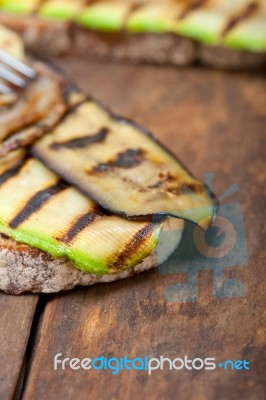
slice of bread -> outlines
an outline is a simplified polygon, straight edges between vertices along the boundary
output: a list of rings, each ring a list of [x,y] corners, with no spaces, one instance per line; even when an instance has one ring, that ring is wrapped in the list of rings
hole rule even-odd
[[[0,24],[18,32],[28,50],[35,55],[43,57],[66,56],[84,57],[91,60],[96,60],[164,65],[173,65],[179,67],[183,67],[197,62],[217,68],[232,69],[258,69],[266,66],[266,53],[239,50],[218,46],[209,46],[189,38],[173,33],[132,33],[124,31],[118,32],[102,32],[85,29],[67,21],[61,21],[41,19],[34,15],[20,16],[0,13]]]
[[[65,258],[55,259],[48,254],[39,250],[23,244],[18,243],[0,235],[0,289],[5,292],[11,294],[19,294],[23,292],[32,292],[36,293],[40,292],[47,293],[51,293],[71,289],[79,285],[85,286],[100,282],[109,282],[127,277],[139,272],[141,272],[157,266],[155,252],[151,253],[142,263],[134,267],[119,273],[110,275],[96,275],[83,272],[77,269],[70,261]]]
[[[165,225],[166,229],[173,229],[171,234],[162,234],[156,248],[142,262],[135,266],[118,273],[107,275],[99,275],[86,273],[76,268],[71,261],[65,258],[60,258],[56,259],[44,252],[37,249],[10,239],[5,236],[0,234],[0,290],[10,294],[19,294],[23,292],[44,293],[51,293],[74,288],[76,286],[85,286],[97,283],[110,282],[128,277],[133,275],[156,267],[168,259],[178,246],[181,239],[183,227],[183,221],[179,220],[169,220],[175,223],[175,229],[169,225],[168,221]]]

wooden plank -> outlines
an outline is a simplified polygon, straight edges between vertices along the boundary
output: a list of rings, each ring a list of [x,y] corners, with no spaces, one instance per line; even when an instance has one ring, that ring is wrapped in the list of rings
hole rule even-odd
[[[8,400],[13,398],[16,389],[24,358],[33,319],[38,299],[38,295],[29,295],[13,296],[0,293],[0,400]]]
[[[82,86],[110,105],[115,110],[144,123],[178,154],[197,176],[202,177],[204,172],[215,172],[214,190],[219,196],[233,183],[239,184],[239,191],[228,199],[228,204],[234,201],[242,203],[248,243],[249,265],[229,269],[225,274],[243,281],[247,287],[247,296],[239,298],[224,298],[213,296],[212,271],[204,271],[199,273],[199,298],[197,302],[167,302],[164,297],[165,289],[171,284],[186,282],[186,274],[169,275],[161,276],[157,270],[124,281],[99,285],[53,296],[47,306],[39,329],[23,400],[54,398],[59,399],[87,398],[116,399],[148,398],[155,399],[173,398],[192,399],[228,399],[263,400],[265,395],[265,352],[266,346],[265,323],[265,297],[266,283],[263,259],[264,249],[264,224],[262,220],[265,204],[262,191],[265,186],[264,151],[266,88],[264,78],[258,75],[228,73],[194,68],[182,70],[127,66],[87,64],[76,61],[69,61],[66,67]],[[236,359],[247,359],[251,364],[251,371],[226,371],[217,368],[213,371],[156,371],[150,376],[144,371],[122,371],[115,375],[108,371],[53,370],[53,359],[58,352],[64,357],[92,358],[102,355],[109,357],[142,357],[146,355],[153,357],[214,357],[218,360]]]

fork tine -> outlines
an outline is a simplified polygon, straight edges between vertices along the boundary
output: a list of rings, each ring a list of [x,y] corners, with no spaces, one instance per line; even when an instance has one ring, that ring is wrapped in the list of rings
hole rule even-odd
[[[1,93],[4,94],[9,94],[13,93],[12,89],[0,82],[0,95]]]
[[[19,72],[25,76],[31,79],[35,78],[37,74],[33,69],[28,66],[6,52],[2,50],[0,50],[0,61],[6,64],[12,68]]]
[[[4,66],[0,65],[0,77],[12,84],[19,87],[24,87],[26,83],[25,80],[15,74],[6,68]]]

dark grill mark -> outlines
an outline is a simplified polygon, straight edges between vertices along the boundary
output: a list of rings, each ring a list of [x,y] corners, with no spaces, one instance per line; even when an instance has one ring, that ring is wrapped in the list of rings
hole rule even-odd
[[[15,229],[21,224],[29,218],[32,214],[38,210],[53,196],[63,190],[67,188],[68,186],[67,184],[61,181],[60,182],[46,189],[40,191],[35,194],[28,202],[23,208],[13,219],[9,224],[9,226],[13,229]]]
[[[115,159],[110,161],[106,163],[101,163],[95,166],[93,170],[93,172],[103,172],[107,170],[109,170],[116,167],[119,168],[125,168],[125,169],[134,167],[138,165],[143,161],[145,152],[143,149],[129,149],[125,151],[120,153],[119,152]]]
[[[187,2],[186,3],[184,9],[181,13],[182,14],[178,15],[178,19],[183,19],[188,16],[189,13],[204,6],[207,1],[208,0],[192,0]]]
[[[244,21],[244,20],[249,18],[250,16],[256,12],[259,6],[258,2],[254,1],[250,3],[237,15],[236,15],[230,19],[228,23],[224,29],[222,35],[223,37],[227,35],[229,32],[231,30],[236,27],[239,23]]]
[[[77,138],[73,139],[63,142],[56,142],[52,143],[50,147],[55,150],[61,148],[61,147],[70,148],[80,148],[96,143],[103,142],[106,138],[107,134],[109,133],[109,129],[107,128],[102,128],[99,132],[93,135]]]
[[[141,0],[136,0],[129,6],[128,17],[133,13],[137,11],[147,5],[149,3],[146,3]]]
[[[110,259],[108,263],[110,268],[113,269],[117,270],[121,270],[125,267],[128,260],[132,258],[132,257],[144,244],[146,240],[152,233],[154,229],[155,225],[154,223],[149,223],[149,224],[140,229],[134,236],[129,243],[126,244],[123,251],[116,254]]]
[[[102,2],[102,0],[86,0],[85,3],[85,5],[92,5]]]
[[[185,194],[192,195],[192,194],[196,195],[197,194],[201,194],[205,189],[205,188],[204,184],[200,183],[192,183],[188,184],[184,183],[178,186],[170,187],[169,186],[166,190],[176,195],[180,195]]]
[[[14,176],[17,175],[24,164],[25,160],[22,160],[15,166],[11,168],[5,172],[1,175],[0,176],[0,185],[4,184],[7,181]]]
[[[122,29],[125,29],[129,18],[130,18],[132,14],[140,9],[146,5],[147,5],[147,3],[142,1],[143,0],[136,0],[131,3],[133,4],[130,4],[127,12],[122,23]]]
[[[38,3],[39,4],[36,4],[32,10],[32,11],[29,12],[28,15],[38,15],[38,13],[42,6],[47,0],[39,0]]]
[[[159,173],[159,179],[154,183],[147,187],[150,188],[159,188],[166,184],[170,182],[172,182],[176,179],[171,173],[167,172],[168,173],[161,173],[163,172]]]
[[[89,225],[93,223],[96,217],[100,215],[100,213],[96,213],[95,211],[91,211],[86,214],[82,215],[74,224],[64,236],[61,240],[61,241],[65,242],[69,242],[73,240],[75,236],[81,232],[83,230]]]

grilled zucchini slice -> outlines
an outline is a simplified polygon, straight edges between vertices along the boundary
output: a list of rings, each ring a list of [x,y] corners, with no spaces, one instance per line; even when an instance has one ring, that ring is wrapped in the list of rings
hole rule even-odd
[[[122,29],[127,16],[129,6],[129,2],[125,1],[104,0],[93,4],[83,9],[79,16],[78,15],[77,20],[82,26],[100,31],[115,32],[119,31]]]
[[[6,11],[16,14],[26,14],[34,12],[38,7],[42,0],[1,0],[0,5],[3,10]]]
[[[26,154],[22,149],[1,159],[0,164],[0,232],[18,241],[40,249],[55,257],[67,257],[74,263],[76,267],[89,273],[100,274],[116,273],[139,263],[148,256],[158,242],[160,231],[162,227],[161,223],[146,221],[131,221],[106,213],[96,205],[93,201],[71,186],[62,181],[60,177],[48,169],[38,160],[31,158],[25,158]]]
[[[215,202],[205,185],[190,174],[180,162],[151,135],[148,131],[132,122],[112,114],[104,107],[92,99],[88,99],[65,117],[50,133],[39,140],[31,147],[32,154],[70,183],[76,186],[102,206],[112,212],[123,216],[139,218],[151,215],[167,215],[189,220],[198,224],[204,228],[209,225],[213,217],[215,209]]]
[[[73,20],[77,14],[81,11],[83,7],[87,0],[48,0],[44,2],[46,3],[40,5],[39,11],[39,15],[44,18],[68,21]]]

